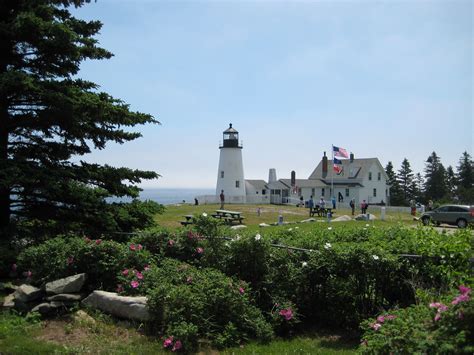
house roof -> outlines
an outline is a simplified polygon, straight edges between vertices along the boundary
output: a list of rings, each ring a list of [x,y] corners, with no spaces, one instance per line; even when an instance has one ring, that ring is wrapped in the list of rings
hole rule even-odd
[[[333,177],[334,183],[345,184],[352,184],[356,183],[361,184],[364,177],[368,176],[369,169],[375,164],[383,174],[385,179],[388,179],[384,169],[377,158],[363,158],[359,159],[353,159],[352,163],[349,159],[341,159],[343,170],[341,174],[336,174],[332,175],[333,167],[333,162],[328,158],[328,173],[326,177],[322,177],[322,159],[309,177],[309,179],[319,179],[325,181],[326,183],[331,181],[331,176]]]
[[[290,187],[290,185],[287,185],[280,180],[272,182],[271,182],[267,184],[267,186],[268,188],[273,190],[274,189],[279,190],[277,189],[284,190],[289,189]]]
[[[245,180],[245,183],[250,185],[256,189],[257,190],[262,190],[267,189],[267,183],[263,180]]]
[[[295,183],[298,188],[319,188],[327,186],[327,184],[326,184],[320,180],[299,179],[295,179]],[[291,186],[291,179],[280,179],[280,181],[289,186]]]

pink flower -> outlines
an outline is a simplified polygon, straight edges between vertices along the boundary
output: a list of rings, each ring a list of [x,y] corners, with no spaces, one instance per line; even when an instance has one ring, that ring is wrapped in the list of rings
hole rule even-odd
[[[12,265],[11,270],[14,272],[18,271],[17,270],[17,264],[15,263],[13,264]]]
[[[124,290],[122,284],[118,284],[117,287],[116,292],[119,293],[123,292]]]
[[[454,305],[455,305],[461,302],[469,301],[470,298],[467,293],[466,294],[462,294],[456,297],[451,303]]]
[[[191,276],[188,276],[186,280],[186,281],[188,284],[192,283],[193,279]]]
[[[170,337],[166,339],[165,340],[163,343],[163,347],[166,348],[170,347],[173,343],[173,336]]]
[[[386,318],[384,319],[388,320],[392,320],[398,317],[395,315],[388,315],[384,317]]]
[[[279,314],[288,321],[292,319],[293,317],[293,313],[291,309],[292,308],[287,308],[289,309],[284,309],[280,310]]]
[[[383,326],[379,323],[373,323],[372,325],[371,323],[371,328],[375,330],[376,331],[377,331]]]
[[[442,304],[438,302],[435,303],[430,303],[429,306],[431,308],[440,308],[438,307]]]
[[[437,312],[434,318],[434,321],[438,321],[441,317],[441,314],[438,312]]]
[[[198,254],[202,254],[204,251],[205,250],[201,247],[197,247],[199,248],[196,248],[196,253]]]
[[[148,271],[150,269],[149,265],[145,265],[144,267],[144,271]]]
[[[438,308],[438,312],[443,312],[447,310],[448,308],[447,306],[441,303],[439,307]]]
[[[174,240],[170,239],[167,244],[169,247],[173,247],[175,243]]]
[[[102,240],[101,239],[97,239],[95,242],[96,245],[100,245],[102,242]]]
[[[137,250],[136,249],[135,245],[134,244],[130,244],[129,249],[133,251]]]
[[[470,288],[463,285],[461,285],[460,284],[459,289],[462,295],[466,295],[470,293],[471,289]]]
[[[127,276],[129,273],[129,269],[126,269],[122,271],[122,275]]]
[[[27,278],[31,278],[32,274],[33,273],[29,270],[25,272],[23,272],[23,276],[25,276]]]
[[[137,250],[142,250],[143,248],[144,247],[140,244],[137,245]]]
[[[134,280],[130,283],[132,287],[133,288],[137,288],[139,286],[139,282],[135,280]]]
[[[245,292],[245,290],[241,287],[239,287],[239,292],[240,294],[244,294]]]
[[[384,323],[385,319],[385,317],[383,316],[378,316],[377,318],[377,322],[380,323]]]
[[[135,274],[138,279],[142,280],[143,278],[143,274],[137,271],[136,270],[136,274]]]
[[[68,266],[69,265],[73,264],[74,260],[74,258],[72,257],[68,257],[67,262]]]
[[[172,349],[173,352],[176,351],[180,350],[182,348],[182,344],[180,340],[177,340],[174,345]]]

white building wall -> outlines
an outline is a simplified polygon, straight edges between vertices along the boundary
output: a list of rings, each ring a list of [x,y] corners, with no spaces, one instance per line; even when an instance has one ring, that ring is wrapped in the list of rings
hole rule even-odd
[[[376,203],[381,203],[382,199],[386,204],[387,202],[386,191],[387,187],[386,183],[387,183],[383,173],[376,164],[373,164],[369,171],[372,172],[372,178],[370,181],[368,175],[364,177],[362,184],[365,186],[360,188],[359,195],[359,204],[364,199],[369,203],[375,204]],[[377,196],[373,197],[373,190],[375,187]],[[378,180],[378,175],[379,171],[381,174],[381,180]]]
[[[244,175],[242,155],[242,148],[220,148],[220,154],[217,178],[216,195],[220,195],[222,189],[224,192],[226,203],[246,203],[246,193]],[[237,188],[236,186],[236,181],[240,182]],[[222,172],[224,172],[224,176],[222,177]]]

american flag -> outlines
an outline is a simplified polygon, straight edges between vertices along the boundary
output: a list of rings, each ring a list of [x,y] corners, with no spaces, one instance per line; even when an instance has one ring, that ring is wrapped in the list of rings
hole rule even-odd
[[[339,174],[343,171],[342,162],[342,161],[334,157],[333,162],[333,170],[338,174]]]
[[[349,156],[348,152],[344,148],[333,146],[334,157],[335,156],[340,157],[349,158]]]

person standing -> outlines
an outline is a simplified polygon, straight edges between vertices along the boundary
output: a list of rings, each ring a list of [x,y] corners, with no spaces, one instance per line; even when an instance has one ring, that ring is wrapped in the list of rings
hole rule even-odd
[[[220,200],[221,206],[220,204],[220,209],[224,209],[225,198],[224,191],[225,190],[221,190],[220,196]]]
[[[355,199],[353,199],[355,198],[351,199],[350,204],[349,202],[351,209],[353,217],[355,213]]]
[[[309,211],[309,215],[310,217],[313,210],[314,206],[313,196],[310,196],[309,202],[308,203]]]
[[[411,215],[416,216],[416,201],[413,199],[411,199],[410,202],[411,211]]]
[[[336,209],[336,200],[335,196],[332,196],[331,200],[332,204],[332,209]]]
[[[324,209],[325,207],[325,201],[323,197],[322,196],[319,202],[319,205],[321,209]]]
[[[361,208],[361,212],[362,214],[366,214],[368,204],[367,206],[367,204],[365,200],[363,200],[360,206]]]

